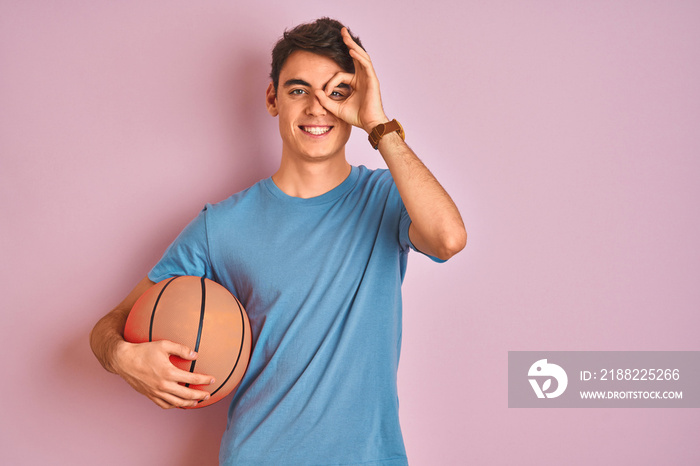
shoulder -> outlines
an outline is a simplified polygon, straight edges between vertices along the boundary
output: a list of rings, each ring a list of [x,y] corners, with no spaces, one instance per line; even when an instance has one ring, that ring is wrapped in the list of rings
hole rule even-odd
[[[350,196],[355,205],[364,209],[378,209],[383,211],[388,208],[392,210],[400,211],[403,207],[399,193],[389,169],[369,169],[360,165],[358,179]]]
[[[393,177],[388,169],[370,169],[364,166],[359,166],[359,176],[357,185],[363,189],[379,190],[381,191],[385,190],[387,191],[395,188]]]
[[[263,196],[266,189],[264,185],[266,180],[261,180],[253,185],[232,195],[225,199],[216,203],[209,203],[205,205],[204,210],[209,218],[227,214],[237,210],[245,209],[256,203]]]

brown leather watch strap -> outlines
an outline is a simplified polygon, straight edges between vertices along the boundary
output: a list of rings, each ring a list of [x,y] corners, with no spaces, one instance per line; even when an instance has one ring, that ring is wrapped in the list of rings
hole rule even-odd
[[[383,136],[392,132],[397,131],[402,139],[405,140],[405,133],[402,127],[399,122],[395,119],[391,120],[391,121],[377,125],[370,133],[368,138],[370,143],[375,150],[377,150],[380,141]]]

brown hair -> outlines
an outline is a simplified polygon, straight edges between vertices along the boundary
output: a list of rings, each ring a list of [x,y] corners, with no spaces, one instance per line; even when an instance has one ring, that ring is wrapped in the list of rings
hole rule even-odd
[[[286,30],[272,50],[272,58],[270,78],[271,78],[276,92],[277,91],[281,69],[289,56],[297,50],[304,50],[331,58],[337,64],[346,72],[351,73],[355,72],[353,60],[349,53],[348,48],[343,41],[341,31],[344,25],[336,20],[324,17],[313,22],[301,24],[290,30]],[[354,41],[362,47],[359,38],[350,33]]]

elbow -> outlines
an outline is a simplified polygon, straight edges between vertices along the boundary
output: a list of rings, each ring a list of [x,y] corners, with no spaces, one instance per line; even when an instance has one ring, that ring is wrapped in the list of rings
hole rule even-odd
[[[467,241],[467,233],[465,228],[463,226],[443,235],[440,242],[440,246],[435,257],[441,260],[446,261],[465,248]]]

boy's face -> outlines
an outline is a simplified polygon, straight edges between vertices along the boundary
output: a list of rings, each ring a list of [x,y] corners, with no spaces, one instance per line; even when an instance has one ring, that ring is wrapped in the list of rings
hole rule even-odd
[[[281,69],[277,93],[272,83],[268,86],[266,102],[269,113],[273,116],[279,116],[279,128],[283,143],[283,156],[303,159],[307,161],[322,161],[337,157],[344,157],[346,144],[351,132],[351,125],[339,119],[322,106],[314,94],[316,90],[324,90],[326,85],[336,73],[344,71],[332,59],[306,51],[296,51],[289,56]],[[333,90],[332,98],[343,100],[349,95],[350,89],[344,84]]]

